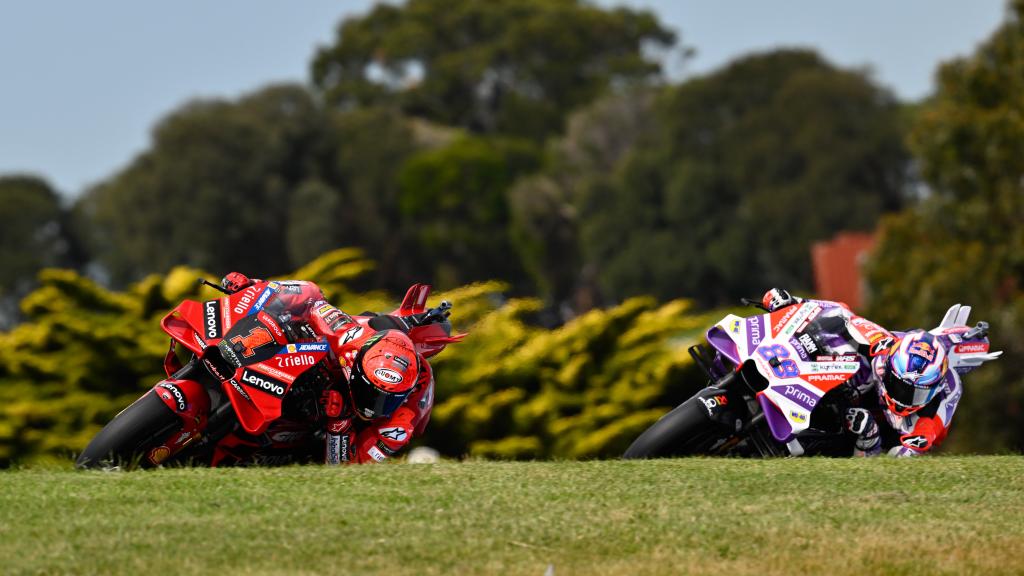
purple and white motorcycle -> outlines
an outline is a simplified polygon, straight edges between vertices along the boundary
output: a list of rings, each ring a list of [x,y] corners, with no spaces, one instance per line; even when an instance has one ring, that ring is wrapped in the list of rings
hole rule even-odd
[[[632,443],[623,456],[627,459],[685,455],[732,455],[757,457],[815,455],[852,457],[856,438],[843,424],[846,408],[861,403],[861,394],[869,385],[871,357],[885,352],[895,341],[893,333],[835,303],[809,300],[772,312],[745,318],[729,314],[705,333],[712,352],[699,343],[688,350],[711,383],[653,424]],[[986,345],[949,352],[950,368],[976,366],[1000,353],[988,353],[987,336],[988,325],[982,322],[970,329],[965,324],[970,307],[955,305],[937,330],[956,331],[958,340],[982,342]],[[760,303],[745,299],[744,303],[761,307]]]

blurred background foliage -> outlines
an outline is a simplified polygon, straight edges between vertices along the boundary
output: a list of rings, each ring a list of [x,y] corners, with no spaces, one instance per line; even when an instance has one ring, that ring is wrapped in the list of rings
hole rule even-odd
[[[473,334],[466,342],[449,348],[435,362],[438,402],[425,441],[451,455],[518,458],[611,456],[622,451],[635,436],[693,389],[679,383],[700,381],[685,349],[712,319],[707,313],[695,313],[690,302],[679,299],[660,306],[652,298],[635,298],[607,310],[592,310],[552,332],[531,321],[542,305],[537,299],[505,299],[506,283],[484,281],[435,295],[431,302],[444,298],[453,301],[457,328]],[[71,270],[47,269],[39,274],[39,287],[20,302],[26,321],[0,337],[0,463],[64,459],[81,450],[102,426],[144,391],[163,378],[162,361],[170,340],[159,328],[160,319],[183,299],[206,300],[220,295],[195,280],[210,276],[197,268],[175,267],[165,275],[153,274],[119,292],[107,290]],[[329,299],[356,313],[365,310],[391,311],[399,303],[382,292],[353,293],[348,286],[375,267],[357,249],[339,249],[325,254],[287,277],[317,281]]]
[[[345,309],[387,309],[410,283],[428,281],[457,301],[456,324],[474,335],[438,358],[439,400],[428,440],[450,453],[508,457],[583,457],[612,454],[685,392],[693,379],[681,347],[735,300],[779,284],[803,295],[812,292],[810,245],[846,230],[879,231],[880,242],[868,266],[869,316],[894,329],[934,325],[954,301],[975,305],[974,318],[991,321],[994,345],[1008,354],[970,377],[948,446],[965,452],[1024,449],[1024,32],[1024,0],[1010,1],[1005,23],[975,53],[940,67],[936,94],[920,103],[901,103],[865,71],[837,67],[810,50],[777,50],[745,56],[712,73],[672,83],[661,72],[664,55],[688,50],[652,13],[628,8],[607,9],[579,0],[408,0],[341,21],[334,43],[315,50],[308,84],[271,85],[238,98],[187,102],[158,122],[148,148],[119,171],[67,202],[39,177],[0,175],[0,331],[0,459],[24,458],[78,449],[106,418],[158,378],[165,343],[156,322],[181,297],[199,297],[191,280],[205,269],[213,279],[232,269],[267,278],[284,275],[320,281]]]

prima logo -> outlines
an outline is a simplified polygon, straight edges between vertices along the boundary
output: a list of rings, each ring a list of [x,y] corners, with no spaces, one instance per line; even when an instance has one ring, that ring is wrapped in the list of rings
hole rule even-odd
[[[784,395],[795,400],[798,403],[806,407],[813,409],[817,403],[817,399],[805,389],[801,387],[792,385],[787,385],[784,390]]]
[[[759,317],[752,321],[748,321],[748,332],[750,335],[751,344],[756,346],[762,341],[762,324]]]
[[[271,394],[279,398],[283,397],[286,391],[285,386],[276,380],[270,377],[245,369],[241,377],[242,383]]]
[[[204,325],[205,335],[207,339],[215,339],[221,337],[221,317],[219,301],[214,300],[204,302]]]

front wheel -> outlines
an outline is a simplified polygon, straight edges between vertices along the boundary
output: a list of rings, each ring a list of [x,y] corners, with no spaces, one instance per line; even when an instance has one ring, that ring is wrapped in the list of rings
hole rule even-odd
[[[699,397],[694,396],[664,416],[642,433],[623,454],[623,459],[638,459],[699,454],[707,450],[722,437],[720,427],[709,418],[707,409]]]
[[[95,436],[76,461],[76,467],[108,469],[119,467],[151,467],[155,464],[150,460],[148,452],[159,446],[171,435],[181,429],[181,419],[151,390],[120,413]]]

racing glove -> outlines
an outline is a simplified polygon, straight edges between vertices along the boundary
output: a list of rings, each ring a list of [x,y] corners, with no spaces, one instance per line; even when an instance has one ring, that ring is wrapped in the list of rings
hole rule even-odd
[[[801,299],[793,296],[786,290],[777,288],[772,288],[763,295],[762,300],[762,304],[767,311],[773,312],[784,307],[801,301]]]
[[[859,457],[876,456],[881,452],[881,440],[878,425],[868,410],[861,408],[848,408],[845,415],[845,428],[858,437],[855,443],[854,455]]]
[[[229,294],[233,294],[255,283],[254,281],[243,274],[238,272],[231,272],[221,279],[221,285]]]

